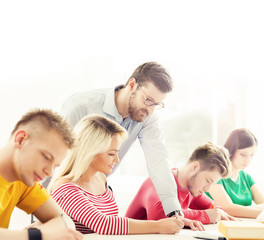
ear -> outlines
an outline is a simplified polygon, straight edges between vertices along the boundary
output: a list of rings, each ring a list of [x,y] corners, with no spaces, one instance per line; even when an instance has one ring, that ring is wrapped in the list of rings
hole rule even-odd
[[[24,142],[28,137],[28,135],[26,131],[24,130],[20,130],[16,132],[14,138],[14,140],[15,146],[20,148]]]
[[[193,163],[192,161],[191,168],[195,173],[199,172],[200,168],[200,164],[199,161],[194,161]]]
[[[136,89],[137,87],[137,83],[135,78],[131,78],[129,81],[128,87],[129,85],[129,90],[132,91]]]

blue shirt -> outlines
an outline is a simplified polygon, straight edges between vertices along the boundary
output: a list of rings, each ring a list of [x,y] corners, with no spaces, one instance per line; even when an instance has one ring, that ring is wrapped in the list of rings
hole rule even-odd
[[[89,91],[77,93],[73,95],[65,101],[62,107],[62,113],[72,126],[76,125],[79,120],[89,114],[101,114],[115,121],[127,130],[129,137],[121,146],[119,153],[120,162],[115,165],[115,169],[118,166],[129,149],[136,139],[138,139],[143,150],[149,175],[162,203],[165,214],[167,214],[177,209],[181,209],[177,196],[177,187],[170,169],[168,162],[168,153],[164,144],[163,135],[158,122],[158,118],[156,114],[152,114],[144,122],[136,122],[129,117],[125,119],[120,115],[115,104],[115,89],[98,89]]]

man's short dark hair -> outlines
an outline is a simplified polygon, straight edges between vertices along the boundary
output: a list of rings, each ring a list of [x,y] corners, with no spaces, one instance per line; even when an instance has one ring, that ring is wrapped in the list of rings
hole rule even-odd
[[[230,169],[231,163],[228,150],[224,147],[216,145],[210,142],[206,143],[206,144],[199,147],[195,149],[188,161],[188,163],[194,162],[195,161],[199,161],[200,165],[200,171],[211,171],[217,169],[223,178],[228,177],[230,173]]]
[[[171,92],[173,88],[173,82],[169,74],[165,68],[159,64],[155,62],[146,62],[135,69],[135,70],[127,82],[126,85],[128,85],[129,81],[131,78],[135,78],[137,82],[140,86],[144,85],[147,82],[152,82],[155,86],[159,90],[164,93]]]

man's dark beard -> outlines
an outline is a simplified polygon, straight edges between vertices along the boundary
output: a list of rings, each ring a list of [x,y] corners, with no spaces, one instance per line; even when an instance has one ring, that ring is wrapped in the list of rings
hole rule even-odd
[[[141,118],[137,117],[141,114],[138,113],[142,110],[145,111],[147,117],[149,114],[149,113],[147,109],[138,109],[138,110],[134,107],[132,107],[133,102],[134,102],[133,100],[135,99],[135,95],[137,94],[133,93],[132,93],[129,99],[129,105],[128,110],[130,118],[135,121],[140,122],[144,121],[147,118],[145,117]]]

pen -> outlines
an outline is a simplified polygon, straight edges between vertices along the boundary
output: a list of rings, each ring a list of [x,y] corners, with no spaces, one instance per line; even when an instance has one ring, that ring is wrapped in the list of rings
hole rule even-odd
[[[66,221],[65,221],[63,213],[61,213],[61,216],[66,228],[68,228]]]
[[[214,203],[211,199],[211,209],[212,209],[216,208],[214,207]]]
[[[177,211],[175,211],[175,215],[176,219],[180,219],[179,218]]]

